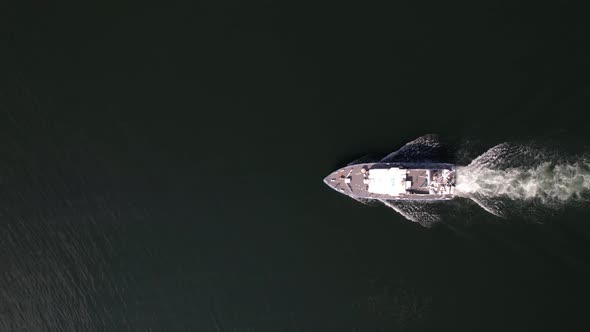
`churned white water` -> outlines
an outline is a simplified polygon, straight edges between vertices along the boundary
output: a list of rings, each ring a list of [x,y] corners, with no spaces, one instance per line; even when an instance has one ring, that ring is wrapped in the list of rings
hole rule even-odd
[[[469,165],[457,168],[457,179],[456,192],[458,196],[470,198],[490,213],[501,216],[516,204],[525,205],[541,204],[546,208],[558,208],[569,202],[585,200],[585,196],[590,190],[590,161],[584,156],[564,157],[549,150],[537,147],[504,143],[494,147],[475,159]]]
[[[564,201],[581,198],[582,193],[590,189],[590,172],[588,168],[588,163],[581,161],[573,164],[555,164],[551,162],[546,162],[538,166],[531,168],[522,167],[503,170],[485,169],[466,167],[457,169],[461,179],[456,188],[459,195],[463,194],[467,196],[473,192],[488,197],[504,196],[511,199],[528,199],[537,198],[543,201]]]

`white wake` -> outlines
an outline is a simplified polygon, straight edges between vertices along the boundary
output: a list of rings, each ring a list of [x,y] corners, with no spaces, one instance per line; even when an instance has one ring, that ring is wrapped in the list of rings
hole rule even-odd
[[[505,143],[492,148],[474,160],[467,166],[458,168],[456,192],[458,196],[470,198],[487,211],[496,215],[502,216],[514,208],[516,204],[525,205],[529,208],[535,204],[545,207],[558,208],[569,202],[585,200],[587,195],[590,191],[590,161],[584,156],[566,158],[546,149],[522,145],[512,145]]]

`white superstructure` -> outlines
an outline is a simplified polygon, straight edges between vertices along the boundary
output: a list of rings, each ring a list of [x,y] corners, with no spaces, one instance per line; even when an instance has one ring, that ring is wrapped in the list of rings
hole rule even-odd
[[[367,177],[364,181],[368,186],[367,190],[371,193],[395,196],[405,193],[407,185],[406,176],[406,170],[398,168],[391,168],[387,169],[374,169],[369,171]]]

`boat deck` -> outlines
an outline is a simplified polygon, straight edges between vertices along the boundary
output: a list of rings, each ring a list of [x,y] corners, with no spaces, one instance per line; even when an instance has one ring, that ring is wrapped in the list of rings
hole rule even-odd
[[[370,163],[364,164],[351,165],[340,169],[334,172],[324,179],[324,182],[334,189],[346,195],[358,198],[362,198],[388,200],[444,200],[454,198],[454,177],[450,182],[446,176],[442,176],[443,172],[448,175],[453,169],[453,165],[447,164],[392,164]],[[366,180],[368,172],[372,169],[387,169],[394,167],[398,167],[406,170],[405,183],[406,192],[395,196],[370,192]]]

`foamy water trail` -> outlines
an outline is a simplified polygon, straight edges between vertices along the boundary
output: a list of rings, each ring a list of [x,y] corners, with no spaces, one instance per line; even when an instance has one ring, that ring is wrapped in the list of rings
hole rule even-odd
[[[546,162],[534,168],[511,168],[506,170],[482,169],[475,170],[468,167],[458,169],[461,181],[456,188],[459,193],[468,195],[474,193],[489,197],[503,196],[512,199],[519,199],[524,200],[536,198],[540,199],[544,202],[565,201],[572,199],[580,199],[582,194],[590,189],[590,171],[588,163],[583,161],[572,164],[555,164],[551,162]]]
[[[519,145],[502,144],[492,148],[465,167],[458,168],[456,192],[460,196],[470,198],[487,211],[496,215],[504,215],[517,204],[536,204],[540,203],[545,207],[559,208],[567,202],[583,201],[590,191],[590,161],[584,156],[565,158],[553,152],[541,148]]]

